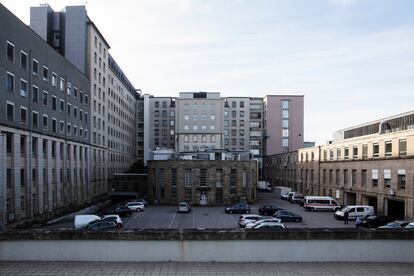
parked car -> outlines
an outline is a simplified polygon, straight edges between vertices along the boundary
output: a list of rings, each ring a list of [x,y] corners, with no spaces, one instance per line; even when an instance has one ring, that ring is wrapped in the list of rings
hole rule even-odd
[[[145,205],[141,202],[130,202],[126,204],[126,208],[127,207],[132,210],[138,212],[144,211],[145,207]]]
[[[121,217],[128,217],[132,215],[132,210],[129,208],[125,206],[117,206],[119,207],[115,207],[112,213],[115,214],[119,215]]]
[[[349,205],[339,210],[334,213],[335,218],[339,219],[343,219],[344,217],[344,213],[348,211],[348,218],[350,219],[354,219],[357,217],[362,218],[368,216],[373,216],[375,212],[373,206],[363,205]]]
[[[373,215],[375,216],[368,216],[363,219],[362,220],[359,225],[361,227],[369,228],[373,228],[381,226],[393,221],[394,221],[394,218],[387,216],[379,216]]]
[[[258,212],[261,215],[266,215],[271,216],[276,212],[280,210],[282,210],[282,208],[280,208],[274,205],[263,205],[259,207]]]
[[[404,227],[406,229],[414,229],[414,222],[411,222]]]
[[[148,207],[148,202],[144,199],[137,199],[135,200],[134,201],[134,202],[138,202],[143,203],[145,207]]]
[[[85,226],[89,223],[94,221],[98,221],[102,219],[98,216],[96,215],[76,215],[74,219],[74,227],[77,229],[83,228]]]
[[[250,213],[251,210],[249,205],[245,203],[241,203],[225,208],[225,213],[230,213],[228,214],[237,213]]]
[[[303,203],[304,197],[304,195],[302,194],[294,193],[296,194],[292,195],[293,196],[289,198],[289,202],[294,203],[298,203],[299,205],[302,201]]]
[[[305,196],[304,199],[304,204],[303,206],[306,210],[311,211],[337,211],[341,209],[341,207],[336,200],[331,197],[327,196]]]
[[[282,200],[288,200],[297,192],[290,192],[283,194],[281,197]]]
[[[119,215],[115,214],[108,214],[110,215],[106,215],[102,216],[102,221],[114,221],[117,225],[118,228],[122,228],[123,226],[123,222]]]
[[[84,230],[98,230],[111,229],[115,229],[117,228],[117,224],[113,221],[106,220],[104,221],[100,220],[102,221],[94,221],[90,223],[83,227]]]
[[[275,218],[279,218],[283,222],[291,221],[292,222],[300,222],[304,219],[299,215],[285,210],[281,210],[277,212],[276,212],[274,216]]]
[[[185,213],[189,213],[191,211],[191,207],[190,204],[189,204],[185,202],[182,202],[178,204],[177,208],[177,212],[179,213],[183,212]]]
[[[282,229],[286,228],[285,225],[279,222],[266,222],[259,224],[254,227],[253,229]]]
[[[386,229],[392,229],[403,228],[409,224],[409,222],[407,221],[396,220],[386,224],[379,227],[377,228]]]
[[[252,223],[259,220],[264,219],[264,217],[259,215],[250,214],[248,215],[243,215],[239,217],[238,225],[242,228],[244,228],[247,224]]]
[[[273,222],[281,223],[281,219],[275,218],[263,218],[265,219],[261,219],[254,222],[249,223],[245,225],[245,228],[253,228],[258,225],[262,223]]]

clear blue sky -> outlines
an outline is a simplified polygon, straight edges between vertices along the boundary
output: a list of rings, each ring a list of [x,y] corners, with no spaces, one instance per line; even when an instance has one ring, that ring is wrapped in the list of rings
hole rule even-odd
[[[86,4],[88,13],[112,47],[111,52],[135,86],[155,96],[177,96],[179,91],[220,91],[223,96],[263,96],[269,94],[305,94],[305,139],[325,143],[335,130],[414,109],[414,1],[408,0],[257,0],[253,1],[243,0],[153,0],[121,1],[110,0],[66,1],[48,1],[54,10],[60,10],[66,5]],[[38,5],[39,1],[2,1],[3,4],[25,22],[29,23],[29,6]]]

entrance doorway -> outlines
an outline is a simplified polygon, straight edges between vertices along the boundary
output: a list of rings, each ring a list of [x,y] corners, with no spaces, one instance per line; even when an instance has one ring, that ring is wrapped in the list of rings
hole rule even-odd
[[[369,206],[373,206],[374,208],[375,213],[377,213],[377,204],[378,202],[377,197],[368,197],[368,204]]]
[[[356,195],[355,193],[345,192],[345,205],[356,205]]]
[[[397,219],[405,219],[405,202],[396,200],[386,199],[386,214],[393,217]]]
[[[200,205],[207,205],[208,203],[208,198],[206,192],[202,191],[200,193]]]

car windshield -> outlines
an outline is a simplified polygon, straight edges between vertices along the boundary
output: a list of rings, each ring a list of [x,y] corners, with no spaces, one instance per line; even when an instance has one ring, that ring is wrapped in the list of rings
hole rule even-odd
[[[181,203],[180,202],[179,207],[186,207],[188,205],[185,203]]]
[[[343,208],[339,211],[345,212],[351,209],[349,207],[345,207]]]
[[[391,222],[386,225],[393,228],[395,228],[400,224],[397,222]]]
[[[409,225],[405,226],[405,228],[414,229],[414,224],[407,224]]]

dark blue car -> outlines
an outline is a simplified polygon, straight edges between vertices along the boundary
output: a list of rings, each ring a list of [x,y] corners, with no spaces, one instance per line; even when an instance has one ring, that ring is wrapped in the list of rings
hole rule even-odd
[[[225,213],[231,214],[234,213],[250,213],[250,206],[248,204],[244,203],[241,203],[225,208]]]
[[[274,215],[275,218],[277,218],[281,219],[282,222],[300,222],[303,220],[301,216],[297,214],[284,210],[279,210],[281,211],[277,211]]]

